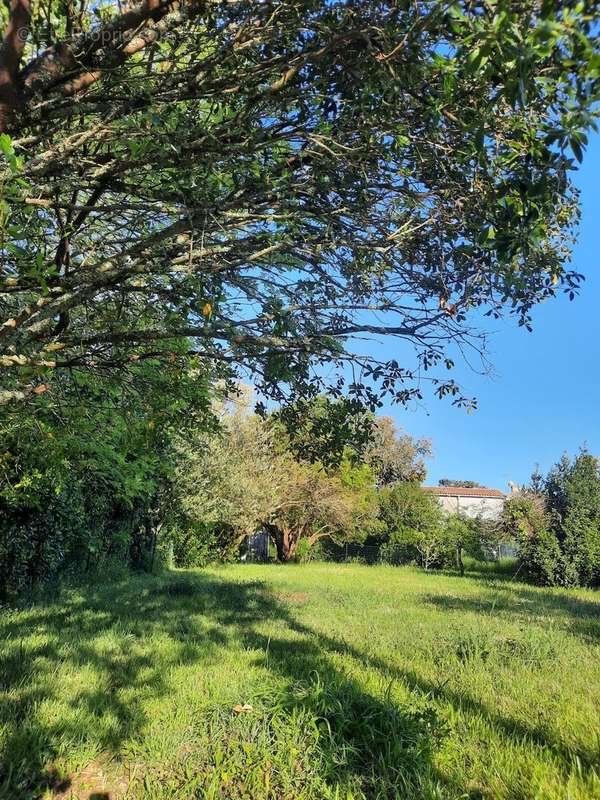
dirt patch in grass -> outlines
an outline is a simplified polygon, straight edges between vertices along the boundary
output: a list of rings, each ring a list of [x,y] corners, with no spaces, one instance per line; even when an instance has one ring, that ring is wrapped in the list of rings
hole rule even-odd
[[[309,595],[305,593],[276,593],[275,598],[280,602],[284,603],[302,605],[306,604],[309,600]]]
[[[51,796],[52,800],[120,800],[126,796],[129,784],[128,780],[123,774],[119,775],[115,768],[111,766],[111,757],[106,754],[96,759],[85,767],[81,772],[76,773],[61,781],[55,788]]]

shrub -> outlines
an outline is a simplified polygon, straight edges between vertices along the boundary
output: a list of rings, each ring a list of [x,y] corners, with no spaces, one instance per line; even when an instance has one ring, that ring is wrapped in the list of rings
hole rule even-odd
[[[110,380],[76,375],[53,385],[52,390],[18,412],[10,406],[0,406],[0,595],[9,598],[58,578],[65,572],[73,575],[106,568],[108,560],[148,569],[154,562],[157,524],[156,499],[171,475],[170,431],[174,422],[180,427],[209,415],[201,376],[189,378],[185,375],[169,376],[161,364],[148,362],[138,365],[127,389]]]
[[[596,586],[600,585],[600,473],[597,459],[583,451],[576,459],[568,472],[564,483],[565,513],[559,528],[563,547],[565,566],[565,584],[570,585],[579,585]]]
[[[393,534],[389,539],[381,545],[379,552],[379,561],[392,565],[401,565],[405,564],[418,563],[418,554],[415,545],[405,540],[401,541]]]
[[[172,547],[173,567],[203,567],[216,562],[226,562],[234,560],[239,552],[239,546],[237,540],[230,529],[225,525],[217,523],[206,523],[181,516],[170,522],[163,537],[162,549]]]
[[[539,584],[577,586],[600,586],[600,471],[597,459],[583,450],[572,463],[565,454],[544,479],[537,471],[532,478],[532,489],[521,493],[506,502],[503,518],[505,530],[518,541],[520,559],[530,579]]]
[[[556,585],[562,582],[564,566],[561,550],[557,539],[550,526],[550,518],[547,512],[543,496],[532,492],[522,492],[506,501],[503,512],[504,529],[517,543],[519,558],[530,580],[540,585]]]
[[[380,515],[383,525],[382,558],[392,563],[406,563],[415,561],[426,569],[443,565],[447,557],[448,545],[442,511],[434,498],[424,493],[417,483],[399,483],[380,491]]]

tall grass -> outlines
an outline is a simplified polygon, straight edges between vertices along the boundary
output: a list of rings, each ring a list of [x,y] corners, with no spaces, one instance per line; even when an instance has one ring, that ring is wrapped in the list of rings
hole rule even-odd
[[[180,571],[160,577],[130,576],[101,586],[66,590],[55,601],[0,612],[0,797],[5,798],[219,798],[352,800],[400,798],[600,798],[600,598],[594,593],[541,590],[488,574],[460,578],[403,568],[313,564],[283,567],[250,565],[202,571]]]

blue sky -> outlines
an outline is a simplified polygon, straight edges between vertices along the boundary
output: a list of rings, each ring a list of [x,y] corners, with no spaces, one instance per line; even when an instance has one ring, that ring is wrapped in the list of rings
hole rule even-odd
[[[455,377],[468,394],[477,396],[479,409],[471,414],[432,397],[426,397],[424,407],[414,408],[384,407],[383,412],[393,417],[408,433],[433,439],[434,458],[429,463],[428,483],[436,483],[442,477],[475,480],[482,484],[504,489],[509,479],[518,483],[526,482],[537,462],[544,471],[566,451],[574,454],[583,444],[600,456],[600,276],[597,264],[600,248],[600,135],[591,140],[582,165],[573,178],[581,190],[582,216],[578,242],[573,253],[573,268],[587,276],[580,296],[570,303],[565,296],[541,305],[535,312],[533,334],[520,329],[511,320],[493,323],[495,332],[490,341],[490,354],[494,372],[491,377],[477,374],[464,364],[456,364]],[[383,346],[392,358],[394,342],[385,342]]]

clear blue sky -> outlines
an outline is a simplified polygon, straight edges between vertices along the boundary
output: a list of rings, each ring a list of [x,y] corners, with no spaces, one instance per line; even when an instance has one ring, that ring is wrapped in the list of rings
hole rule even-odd
[[[592,452],[600,456],[600,275],[597,264],[600,253],[600,139],[599,135],[591,141],[582,165],[573,180],[581,190],[582,218],[572,267],[587,276],[580,296],[570,303],[565,296],[541,305],[534,314],[534,331],[530,334],[511,321],[494,323],[495,333],[490,340],[490,354],[495,374],[491,377],[477,374],[463,364],[456,364],[455,377],[468,394],[477,396],[479,409],[470,415],[446,402],[427,396],[424,408],[385,407],[384,413],[391,415],[408,433],[433,439],[434,458],[429,463],[428,483],[435,483],[442,477],[474,480],[485,485],[505,489],[508,479],[520,483],[527,481],[536,463],[545,471],[565,450],[573,454],[584,442]],[[383,346],[392,358],[395,344],[386,342]]]

